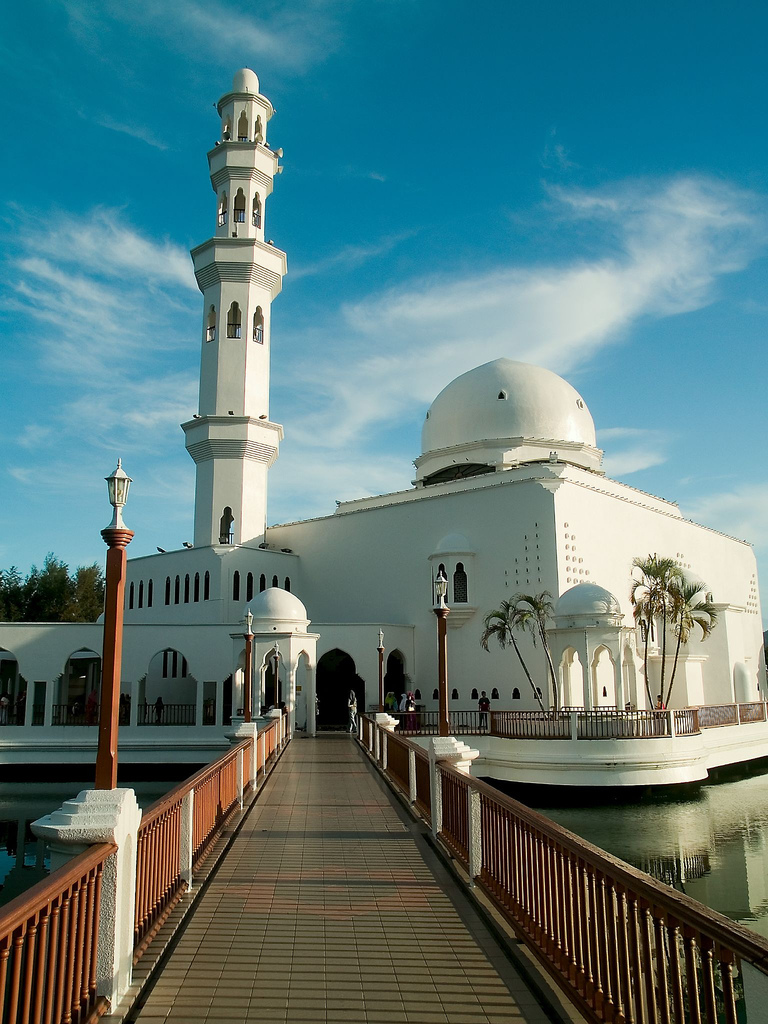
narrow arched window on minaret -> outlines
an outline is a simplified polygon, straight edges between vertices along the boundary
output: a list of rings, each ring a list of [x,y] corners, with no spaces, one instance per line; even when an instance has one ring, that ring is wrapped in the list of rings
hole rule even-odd
[[[204,575],[203,594],[203,600],[207,602],[210,598],[210,572],[206,571]]]
[[[256,193],[253,198],[252,213],[252,222],[255,227],[260,228],[262,224],[262,208],[259,195]]]
[[[259,588],[260,592],[266,591],[266,578],[265,574],[260,574],[260,581]]]
[[[230,307],[228,314],[227,327],[227,338],[241,338],[241,312],[238,302],[233,302]]]
[[[233,601],[239,601],[240,597],[240,575],[239,571],[235,571],[233,575],[233,590],[232,588]]]
[[[134,604],[134,583],[131,581],[129,589],[129,595],[128,608],[133,610]]]
[[[196,604],[200,599],[200,576],[199,572],[196,572],[194,577],[193,590],[193,600]]]
[[[242,188],[239,188],[234,199],[234,223],[245,223],[245,218],[246,200]]]
[[[238,120],[238,142],[248,142],[248,119],[245,111],[243,109]]]
[[[208,313],[206,331],[206,340],[209,342],[214,341],[216,336],[216,310],[214,305],[211,305]]]
[[[254,140],[259,143],[263,142],[263,130],[262,119],[260,115],[257,115],[255,122],[254,129]]]
[[[264,341],[264,319],[261,306],[257,306],[256,310],[253,317],[253,337],[254,341],[262,345]]]
[[[226,192],[222,192],[219,202],[218,211],[218,225],[221,226],[225,225],[227,221],[228,200]]]
[[[231,123],[228,118],[223,122],[222,134],[222,138],[225,142],[231,140]]]
[[[144,582],[140,580],[138,590],[138,607],[140,610],[143,606],[144,600]]]
[[[275,588],[279,588],[279,581],[277,575],[274,575],[272,579],[272,587]]]

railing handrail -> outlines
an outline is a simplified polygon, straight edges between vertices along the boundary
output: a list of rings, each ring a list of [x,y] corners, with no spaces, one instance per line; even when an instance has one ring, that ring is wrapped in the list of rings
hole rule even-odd
[[[713,922],[724,934],[721,938],[736,952],[768,973],[768,940],[681,892],[664,885],[638,869],[576,835],[557,823],[478,779],[459,771],[447,764],[441,762],[440,769],[511,811],[516,816],[600,872],[605,873],[607,867],[620,883],[626,885],[653,904],[665,906],[672,905],[672,915],[682,923],[711,934]]]
[[[0,909],[0,938],[9,934],[19,927],[34,914],[44,908],[46,904],[58,897],[90,871],[100,866],[111,855],[117,852],[118,847],[113,843],[99,843],[78,854],[59,868],[14,898]]]
[[[228,749],[215,761],[202,767],[195,774],[179,783],[175,787],[152,803],[143,813],[140,825],[140,830],[146,828],[169,808],[178,802],[198,785],[227,764],[251,743],[249,738]],[[269,729],[271,725],[259,731],[257,736]]]

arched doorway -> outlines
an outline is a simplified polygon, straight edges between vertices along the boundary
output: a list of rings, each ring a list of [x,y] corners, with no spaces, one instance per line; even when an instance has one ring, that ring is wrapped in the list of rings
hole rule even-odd
[[[58,701],[53,710],[53,724],[81,724],[96,725],[98,721],[98,701],[100,696],[101,662],[100,656],[92,650],[81,649],[72,653],[66,662],[63,674],[60,678]]]
[[[195,725],[197,694],[197,680],[190,672],[186,658],[179,650],[168,648],[155,654],[150,661],[147,674],[140,682],[139,691],[138,724]]]
[[[601,646],[595,651],[592,662],[592,679],[593,707],[615,707],[617,698],[615,680],[615,664],[611,654],[607,647]]]
[[[348,699],[350,690],[355,690],[359,713],[365,709],[365,683],[357,673],[355,663],[349,654],[339,649],[333,649],[322,656],[317,664],[316,677],[316,689],[318,701],[317,729],[342,729],[348,727]]]
[[[12,724],[23,725],[25,717],[26,697],[26,680],[19,675],[17,659],[13,653],[0,647],[0,724]]]
[[[390,691],[394,693],[396,700],[400,700],[401,695],[406,691],[405,670],[405,660],[403,655],[399,650],[395,649],[389,655],[386,662],[386,669],[384,677],[384,691],[385,695]]]
[[[310,678],[309,657],[306,652],[302,652],[299,656],[296,667],[295,680],[296,700],[295,715],[296,729],[308,732],[308,702],[310,698]]]
[[[569,707],[584,707],[583,667],[577,652],[573,647],[568,647],[563,653],[561,663],[562,695],[562,706]]]

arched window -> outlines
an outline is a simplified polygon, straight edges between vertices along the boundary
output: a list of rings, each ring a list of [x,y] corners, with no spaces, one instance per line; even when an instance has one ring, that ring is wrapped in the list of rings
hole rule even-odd
[[[262,573],[260,576],[259,590],[262,592],[266,590],[266,576]]]
[[[134,584],[135,583],[131,582],[129,588],[129,600],[128,605],[129,609],[133,609],[134,605]]]
[[[216,313],[215,306],[211,305],[208,313],[206,325],[206,341],[210,342],[216,339]]]
[[[151,578],[148,582],[147,591],[147,607],[150,608],[153,606],[153,581]]]
[[[498,688],[494,687],[492,690],[491,695],[491,699],[494,700],[498,700],[500,699],[499,692]]]
[[[249,572],[246,578],[246,600],[249,601],[253,598],[253,587],[254,581],[253,574]]]
[[[478,692],[477,688],[473,688],[471,692],[471,700],[478,700]]]
[[[203,594],[203,600],[206,601],[210,599],[210,574],[207,570],[204,575]]]
[[[252,211],[252,221],[254,226],[261,229],[262,223],[262,208],[260,199],[258,193],[256,193],[253,198]]]
[[[239,188],[234,199],[234,223],[245,223],[245,216],[246,200],[242,188]]]
[[[231,544],[233,540],[233,533],[232,526],[234,521],[234,517],[230,506],[226,506],[223,511],[220,521],[220,535],[219,542],[222,544]]]
[[[290,577],[285,576],[285,579],[284,584],[284,588],[287,592],[291,593],[291,584]]]
[[[257,115],[254,127],[254,137],[255,141],[259,142],[263,142],[263,133],[262,120],[260,115]]]
[[[190,578],[189,574],[186,574],[184,584],[184,603],[189,603],[190,597]]]
[[[459,693],[458,691],[455,687],[452,691],[451,695],[451,699],[454,700],[458,700],[459,698]]]
[[[167,576],[165,584],[165,605],[170,605],[171,601],[171,578]]]
[[[497,398],[499,400],[506,400],[508,396],[507,395],[506,391],[503,390],[498,393]]]
[[[227,217],[228,201],[226,192],[222,192],[219,203],[218,210],[218,225],[221,226],[225,225],[227,221]]]
[[[436,687],[433,691],[432,698],[434,700],[438,700],[439,698],[439,691]]]
[[[235,571],[233,575],[233,585],[232,596],[234,601],[238,601],[240,598],[240,575],[239,571]]]
[[[264,319],[262,309],[259,305],[253,315],[253,338],[255,342],[263,344],[264,338]]]
[[[196,572],[194,577],[193,600],[196,604],[200,599],[200,576],[199,572]]]
[[[515,700],[519,700],[520,698],[520,692],[519,688],[515,687],[513,690],[512,695],[512,699]]]
[[[420,701],[422,698],[420,689],[417,688],[414,692],[414,696],[415,700]]]
[[[245,111],[242,111],[238,121],[237,137],[239,142],[248,142],[248,119]]]
[[[273,588],[277,588],[279,587],[279,583],[277,575],[274,575],[272,579],[272,586]]]
[[[144,600],[144,582],[140,580],[138,591],[138,608],[143,608]]]
[[[467,575],[462,562],[458,562],[453,577],[453,595],[454,603],[467,603],[468,597],[468,592]]]
[[[240,308],[237,302],[232,302],[228,313],[227,328],[227,338],[241,338],[241,313]]]
[[[174,588],[174,604],[178,604],[180,599],[180,578],[178,575],[175,577]]]

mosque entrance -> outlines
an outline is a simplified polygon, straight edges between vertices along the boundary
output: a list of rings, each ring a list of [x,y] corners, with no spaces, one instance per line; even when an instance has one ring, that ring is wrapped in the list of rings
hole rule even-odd
[[[322,656],[317,665],[316,675],[317,711],[317,729],[344,729],[348,727],[348,699],[350,690],[354,690],[357,698],[358,712],[362,713],[365,709],[365,682],[356,672],[355,662],[350,655],[339,649],[333,649]]]
[[[386,669],[383,682],[385,695],[391,691],[394,695],[396,700],[399,702],[401,695],[406,692],[405,671],[405,664],[403,654],[398,650],[393,650],[388,656],[386,664]]]

